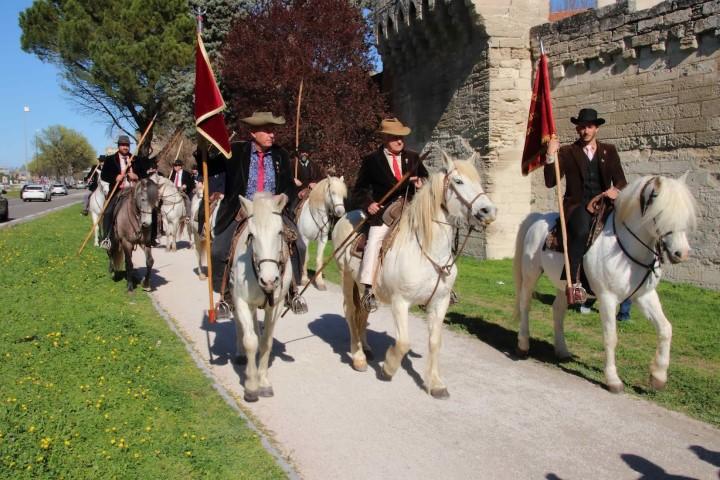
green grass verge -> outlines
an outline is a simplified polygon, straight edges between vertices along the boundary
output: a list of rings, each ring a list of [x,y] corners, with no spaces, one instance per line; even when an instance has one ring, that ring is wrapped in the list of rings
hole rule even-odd
[[[683,412],[720,427],[720,324],[717,320],[720,309],[720,293],[688,285],[662,282],[658,290],[665,313],[674,328],[668,384],[662,392],[652,391],[649,386],[649,366],[656,348],[655,327],[635,308],[631,309],[631,322],[619,324],[617,358],[618,373],[626,386],[626,391],[669,408]],[[518,324],[512,317],[515,296],[511,260],[479,261],[463,256],[458,263],[459,275],[455,285],[461,301],[449,309],[445,322],[454,329],[463,331],[504,352],[515,352]],[[571,310],[565,320],[566,341],[574,357],[572,361],[561,363],[556,362],[553,349],[553,327],[551,306],[556,291],[544,276],[538,284],[531,308],[531,357],[595,383],[604,384],[604,352],[602,330],[598,312],[584,316]],[[339,283],[339,274],[334,262],[325,270],[328,281]],[[314,263],[315,249],[313,244],[308,252]],[[332,252],[328,244],[326,256]]]
[[[209,380],[198,370],[180,341],[154,309],[148,295],[140,291],[129,297],[124,282],[113,282],[107,272],[106,253],[90,246],[79,259],[75,254],[89,226],[87,218],[80,216],[78,205],[29,223],[0,231],[0,319],[0,478],[143,478],[281,478],[285,475],[261,445],[258,437],[212,388]]]
[[[20,190],[7,190],[7,193],[3,195],[7,198],[12,198],[19,199],[20,197]]]

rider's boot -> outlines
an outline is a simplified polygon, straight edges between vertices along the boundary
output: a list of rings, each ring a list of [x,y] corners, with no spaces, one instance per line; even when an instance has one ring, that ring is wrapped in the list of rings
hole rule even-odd
[[[365,290],[361,299],[361,306],[366,312],[371,313],[378,309],[378,305],[376,297],[375,297],[372,285],[365,284]]]
[[[285,299],[285,305],[291,309],[294,314],[303,314],[308,312],[308,308],[306,302],[303,297],[299,295],[299,291],[293,281],[291,284]]]

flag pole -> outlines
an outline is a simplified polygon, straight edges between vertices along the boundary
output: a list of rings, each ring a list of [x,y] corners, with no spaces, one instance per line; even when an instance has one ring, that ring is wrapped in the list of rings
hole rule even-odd
[[[180,139],[182,140],[181,141],[179,146],[174,160],[177,161],[179,157],[184,141],[184,137]]]
[[[300,134],[300,116],[303,90],[304,78],[302,78],[299,86],[297,106],[296,111],[295,134],[295,152],[298,153]],[[294,179],[297,180],[298,176],[298,158],[296,157],[294,169]]]
[[[559,158],[556,158],[554,162],[554,169],[556,180],[556,194],[560,219],[561,231],[563,246],[564,267],[566,276],[566,287],[568,291],[572,289],[572,280],[570,268],[567,239],[567,228],[565,220],[565,215],[563,203],[563,197],[561,189],[561,175],[559,163]],[[545,56],[544,46],[542,40],[538,38],[540,43],[541,56]],[[551,135],[551,139],[557,139],[557,132],[553,131]]]
[[[114,187],[110,194],[106,199],[101,211],[97,219],[93,224],[77,253],[78,257],[81,254],[93,232],[103,217],[106,209],[109,203],[116,191],[119,185],[124,182],[125,178],[134,159],[135,155],[133,155],[130,159],[129,163],[120,181],[115,183]],[[158,114],[156,113],[144,131],[136,147],[138,153],[143,142],[146,136],[152,127]],[[100,184],[99,188],[103,188]]]

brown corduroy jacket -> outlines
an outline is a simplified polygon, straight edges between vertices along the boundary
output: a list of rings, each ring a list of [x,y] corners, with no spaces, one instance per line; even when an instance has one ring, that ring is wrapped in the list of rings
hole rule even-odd
[[[566,218],[570,215],[571,211],[578,206],[583,204],[584,196],[583,185],[589,166],[589,162],[579,141],[569,145],[563,146],[559,149],[558,156],[561,177],[566,177],[566,187],[563,202]],[[594,161],[599,161],[601,181],[603,192],[613,186],[618,189],[623,189],[627,184],[617,151],[614,145],[598,141]],[[544,167],[545,184],[549,188],[556,186],[555,167],[551,164]]]

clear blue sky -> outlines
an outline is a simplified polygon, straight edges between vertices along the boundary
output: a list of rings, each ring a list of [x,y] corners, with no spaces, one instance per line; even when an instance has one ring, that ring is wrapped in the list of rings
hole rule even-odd
[[[20,39],[21,31],[18,24],[18,14],[32,4],[32,0],[1,0],[0,5],[0,57],[4,63],[0,80],[0,141],[3,146],[3,156],[0,160],[0,167],[19,167],[25,162],[24,136],[27,132],[27,154],[30,161],[34,152],[33,138],[37,130],[41,130],[49,126],[60,124],[78,131],[86,137],[98,154],[114,143],[107,135],[107,127],[103,118],[79,113],[77,108],[60,86],[58,71],[54,66],[42,63],[38,58],[22,51],[20,47]],[[23,111],[26,104],[30,109],[29,114]]]

